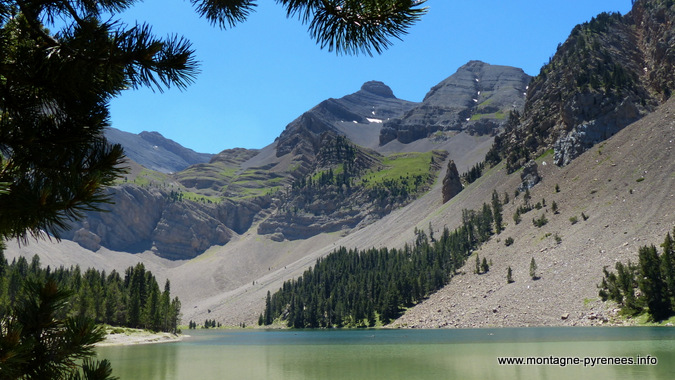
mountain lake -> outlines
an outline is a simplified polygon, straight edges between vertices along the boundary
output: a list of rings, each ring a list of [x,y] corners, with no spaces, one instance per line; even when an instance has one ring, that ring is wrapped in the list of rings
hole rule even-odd
[[[122,380],[211,379],[277,379],[292,380],[347,379],[351,380],[382,379],[597,379],[672,379],[675,373],[675,327],[544,327],[538,328],[450,329],[426,330],[400,329],[287,330],[188,330],[183,341],[174,343],[97,347],[98,359],[108,358],[112,363],[113,374]],[[530,360],[532,365],[499,364],[499,359]],[[633,364],[638,360],[643,364]]]

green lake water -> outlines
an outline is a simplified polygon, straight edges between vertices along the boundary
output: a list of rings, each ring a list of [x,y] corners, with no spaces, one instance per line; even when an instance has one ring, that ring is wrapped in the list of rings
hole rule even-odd
[[[224,330],[190,330],[185,341],[174,343],[97,348],[99,359],[106,358],[112,362],[114,374],[122,379],[205,379],[282,379],[286,380],[357,379],[560,379],[675,379],[675,327],[608,327],[604,328],[521,328],[446,330]],[[516,365],[499,365],[499,357],[533,357],[540,362],[547,360],[555,363],[579,358],[582,364]],[[609,357],[616,361],[637,360],[638,356],[652,365],[597,364],[584,366],[583,361]]]

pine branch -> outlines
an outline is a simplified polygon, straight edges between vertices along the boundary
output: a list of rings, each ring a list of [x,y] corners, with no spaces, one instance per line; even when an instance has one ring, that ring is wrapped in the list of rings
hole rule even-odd
[[[422,6],[427,0],[371,0],[367,1],[345,0],[277,0],[285,6],[289,17],[298,16],[303,23],[309,22],[309,31],[312,38],[316,39],[321,48],[326,48],[339,54],[355,54],[364,53],[372,56],[373,52],[380,54],[390,46],[392,37],[400,40],[402,35],[407,34],[409,28],[427,12],[427,8]]]
[[[197,12],[201,17],[205,17],[212,24],[224,29],[228,27],[234,27],[237,23],[245,21],[254,10],[257,5],[255,1],[247,0],[190,0],[192,4],[196,7]]]
[[[146,24],[140,24],[128,30],[119,31],[114,37],[115,43],[121,51],[116,59],[125,64],[126,76],[131,88],[147,87],[162,92],[164,87],[168,88],[175,86],[182,90],[193,83],[199,71],[190,42],[184,38],[176,36],[170,36],[164,41],[153,36],[150,27]]]

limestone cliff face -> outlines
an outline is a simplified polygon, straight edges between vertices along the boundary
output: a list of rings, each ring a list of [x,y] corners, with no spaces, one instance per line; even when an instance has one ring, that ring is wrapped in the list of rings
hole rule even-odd
[[[227,243],[235,233],[243,233],[251,226],[255,217],[264,207],[268,207],[270,200],[264,197],[238,202],[226,201],[216,204],[199,203],[187,200],[177,200],[164,191],[154,188],[148,189],[128,184],[109,188],[114,205],[109,206],[109,212],[89,212],[83,221],[74,225],[70,233],[64,234],[64,238],[71,239],[87,249],[97,250],[101,245],[113,250],[131,252],[154,251],[160,256],[171,259],[187,259],[197,256],[213,245],[222,245]]]
[[[100,244],[114,250],[133,252],[140,252],[151,247],[153,231],[160,220],[167,201],[158,190],[148,190],[141,187],[127,185],[111,187],[107,190],[111,195],[113,204],[104,207],[108,212],[88,213],[84,222],[72,228],[77,231],[80,237],[85,236],[84,231],[90,232],[100,238]],[[74,240],[87,248],[79,238]],[[66,238],[73,238],[65,235]]]
[[[212,208],[202,206],[193,202],[175,202],[168,205],[163,211],[162,216],[153,230],[152,239],[153,248],[164,257],[171,259],[186,259],[194,257],[203,252],[208,248],[214,245],[222,245],[227,243],[233,235],[231,230],[223,223],[214,217]]]
[[[465,130],[478,134],[491,134],[504,123],[510,111],[523,109],[528,84],[531,78],[520,69],[512,67],[492,65],[478,61],[471,61],[458,69],[457,72],[432,88],[427,94],[421,104],[407,112],[401,117],[386,121],[380,134],[380,144],[384,145],[393,140],[398,140],[403,143],[408,143],[431,136],[434,132],[453,130],[460,131]]]

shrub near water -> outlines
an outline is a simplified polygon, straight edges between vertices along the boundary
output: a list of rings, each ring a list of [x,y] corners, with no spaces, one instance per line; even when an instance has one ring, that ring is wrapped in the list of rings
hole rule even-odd
[[[622,314],[630,316],[647,313],[653,321],[662,321],[675,313],[675,244],[670,233],[668,233],[662,245],[663,250],[660,255],[655,245],[639,247],[639,261],[637,265],[630,262],[626,265],[618,261],[615,266],[616,272],[609,272],[606,267],[603,269],[604,277],[599,287],[599,294],[603,301],[612,300],[620,305]],[[636,294],[636,288],[640,289],[640,294]],[[672,232],[675,236],[675,227]]]

